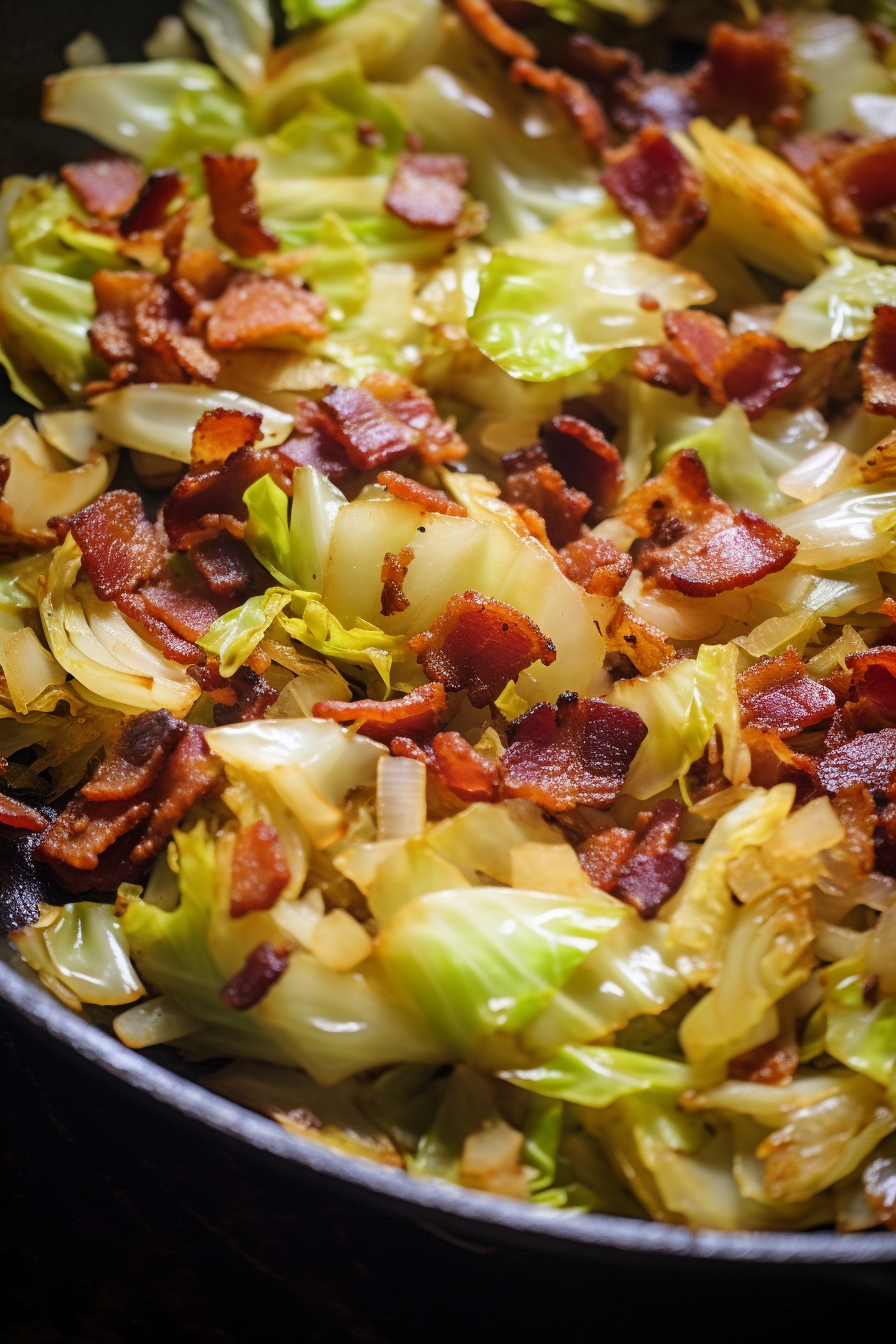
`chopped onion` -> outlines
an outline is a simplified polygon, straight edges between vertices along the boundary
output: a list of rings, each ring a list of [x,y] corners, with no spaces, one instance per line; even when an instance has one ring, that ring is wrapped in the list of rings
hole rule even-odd
[[[115,1017],[112,1024],[115,1033],[124,1044],[136,1050],[176,1040],[201,1028],[203,1024],[167,996],[163,996],[138,1004]]]
[[[847,486],[858,482],[858,463],[854,455],[837,443],[829,442],[820,447],[779,477],[777,483],[779,488],[786,494],[804,503],[809,504]]]
[[[310,949],[318,961],[329,969],[340,972],[349,971],[366,959],[372,952],[373,944],[369,934],[348,912],[337,907],[321,918],[316,925],[310,939]]]
[[[188,464],[191,459],[192,434],[198,419],[207,411],[220,407],[263,414],[262,437],[256,446],[260,448],[280,445],[294,428],[294,417],[283,411],[228,390],[198,388],[190,384],[136,384],[99,395],[92,404],[98,430],[103,436],[120,445]]]
[[[313,936],[325,913],[325,906],[321,891],[313,887],[297,900],[279,900],[272,910],[272,917],[285,933],[305,948],[311,949]]]
[[[483,1177],[500,1172],[509,1172],[517,1169],[523,1142],[523,1134],[509,1125],[501,1118],[466,1136],[463,1147],[460,1170],[464,1176]]]
[[[512,848],[510,852],[511,887],[532,890],[567,897],[593,900],[598,897],[598,890],[591,883],[581,866],[572,846],[535,842],[525,842]]]
[[[825,797],[812,800],[803,807],[793,812],[777,828],[761,848],[761,855],[766,864],[772,868],[778,863],[809,858],[825,849],[833,848],[845,840],[845,831],[829,799]]]
[[[14,631],[0,633],[0,662],[15,710],[20,713],[26,713],[29,705],[48,687],[62,684],[66,679],[67,674],[40,642],[31,627],[24,627]]]
[[[423,762],[403,757],[382,756],[377,764],[377,821],[379,841],[406,840],[422,835],[426,825],[426,768]]]

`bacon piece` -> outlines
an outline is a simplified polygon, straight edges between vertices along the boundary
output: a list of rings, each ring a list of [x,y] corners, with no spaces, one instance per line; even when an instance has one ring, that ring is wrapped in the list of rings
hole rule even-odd
[[[398,736],[416,741],[431,738],[448,716],[448,704],[444,686],[436,681],[418,688],[399,698],[388,701],[363,700],[351,702],[335,701],[324,701],[316,703],[313,708],[314,717],[327,719],[340,723],[358,723],[359,734],[388,745]]]
[[[409,757],[423,761],[436,779],[455,796],[466,802],[497,802],[501,796],[501,773],[498,763],[480,755],[458,732],[441,732],[423,746],[406,736],[395,737],[389,745],[393,755]]]
[[[253,257],[279,248],[279,239],[262,225],[253,178],[257,165],[256,158],[206,152],[201,158],[211,207],[213,231],[219,239],[234,250],[239,257]]]
[[[595,154],[603,151],[609,139],[609,128],[601,105],[584,82],[558,68],[546,69],[529,59],[519,57],[513,61],[510,74],[513,81],[545,93],[560,107],[569,118],[586,148]]]
[[[381,598],[381,614],[388,617],[406,610],[411,603],[404,593],[402,585],[407,575],[408,569],[414,557],[413,547],[407,545],[398,553],[386,552],[380,576],[383,586]]]
[[[750,752],[751,761],[750,782],[755,786],[769,789],[780,783],[793,783],[796,788],[795,806],[801,806],[811,799],[822,795],[824,791],[818,781],[818,763],[815,758],[803,752],[795,751],[774,732],[745,728],[743,732],[743,739]]]
[[[639,674],[647,676],[661,670],[679,658],[678,652],[666,634],[636,614],[626,603],[621,602],[604,630],[608,651],[624,654],[631,662]]]
[[[395,172],[386,193],[385,208],[411,226],[435,229],[451,229],[458,223],[464,207],[464,189],[468,176],[468,166],[465,156],[454,154],[432,154],[401,152],[398,156]]]
[[[0,824],[17,829],[23,829],[35,833],[39,833],[47,829],[50,824],[49,820],[38,811],[4,794],[0,794]]]
[[[875,217],[896,202],[896,137],[890,139],[856,143],[838,148],[829,145],[807,174],[821,201],[827,219],[838,232],[854,237],[860,235],[875,223]]]
[[[95,769],[90,779],[81,789],[81,796],[89,802],[107,802],[132,798],[146,789],[158,776],[186,728],[184,722],[176,719],[166,710],[147,712],[125,720],[111,742],[105,759]]]
[[[863,402],[866,410],[879,415],[896,415],[896,307],[889,305],[880,305],[875,308],[874,322],[870,334],[866,341],[860,364],[863,390]],[[878,460],[880,460],[880,446],[878,446]]]
[[[137,345],[134,327],[137,304],[152,293],[158,282],[151,274],[140,272],[98,270],[92,280],[97,309],[97,315],[90,328],[89,339],[94,352],[112,366],[113,376],[118,363],[133,363],[136,373]]]
[[[464,517],[468,514],[464,506],[450,500],[442,491],[430,488],[417,481],[390,470],[380,472],[377,478],[378,484],[386,488],[394,497],[417,505],[426,512],[458,517]]]
[[[601,174],[601,182],[620,208],[634,222],[641,249],[667,259],[679,252],[704,225],[708,216],[708,207],[702,197],[700,179],[684,157],[659,126],[647,126],[628,144],[617,150],[608,149],[605,155],[610,166]]]
[[[612,826],[595,832],[577,847],[577,855],[581,866],[594,886],[609,894],[615,886],[619,875],[633,852],[635,841],[635,833],[626,827]]]
[[[300,397],[296,404],[296,433],[280,446],[279,452],[283,458],[288,458],[295,466],[310,465],[321,471],[331,482],[338,483],[352,472],[353,468],[342,445],[333,434],[330,417],[318,403]]]
[[[157,283],[137,305],[134,318],[134,329],[138,345],[144,351],[151,351],[162,360],[174,365],[193,379],[211,384],[215,382],[220,371],[220,364],[206,349],[198,338],[186,332],[182,302],[176,294]]]
[[[462,596],[454,594],[431,628],[409,639],[409,646],[431,681],[441,682],[449,692],[467,691],[471,704],[480,709],[498,697],[510,681],[515,681],[522,671],[537,660],[547,667],[556,660],[555,646],[529,618],[512,606],[469,589]]]
[[[255,591],[263,591],[269,585],[270,576],[255,558],[245,543],[228,534],[224,534],[193,547],[189,552],[191,560],[208,585],[213,594],[228,598],[251,594]]]
[[[172,261],[167,279],[171,286],[192,312],[190,327],[193,331],[197,325],[197,306],[202,305],[201,312],[204,316],[198,328],[203,328],[208,315],[208,302],[220,297],[233,273],[232,267],[212,248],[200,247],[179,251]]]
[[[773,1039],[731,1059],[727,1070],[729,1078],[767,1085],[782,1085],[793,1081],[800,1059],[799,1047],[792,1026]]]
[[[896,779],[896,728],[886,728],[877,732],[860,734],[845,744],[827,753],[818,765],[818,780],[829,793],[836,793],[852,784],[863,784],[874,794],[891,795]]]
[[[190,807],[217,785],[222,769],[221,761],[212,754],[206,743],[203,729],[188,725],[169,759],[153,792],[153,807],[147,823],[141,830],[131,853],[132,862],[142,866],[159,852]]]
[[[61,177],[78,198],[88,213],[105,220],[114,219],[128,211],[136,200],[143,181],[143,173],[138,163],[126,156],[108,155],[80,162],[63,165],[60,170]]]
[[[683,881],[690,857],[688,845],[677,842],[685,809],[682,803],[669,799],[659,801],[652,812],[639,815],[639,835],[630,858],[624,864],[615,883],[614,892],[634,908],[642,919],[654,919],[662,906],[678,889]]]
[[[141,592],[119,594],[115,603],[123,613],[141,626],[149,642],[159,648],[171,661],[187,666],[205,661],[206,655],[193,641],[178,634],[166,621],[155,614]]]
[[[243,966],[220,991],[220,996],[226,1006],[238,1011],[248,1010],[260,1001],[280,978],[287,968],[293,948],[292,944],[286,942],[276,945],[266,940],[250,953]]]
[[[122,237],[128,238],[143,231],[162,227],[166,221],[168,207],[183,190],[184,184],[176,169],[168,168],[154,171],[148,177],[135,201],[121,220],[119,226]]]
[[[160,582],[142,588],[137,596],[141,599],[146,612],[164,623],[185,641],[196,641],[206,633],[219,615],[223,614],[210,598],[207,588],[201,584],[178,580],[166,575]],[[194,661],[204,661],[204,655]]]
[[[624,470],[619,452],[607,439],[600,429],[578,416],[565,413],[553,418],[540,428],[540,443],[551,465],[571,488],[587,496],[592,504],[584,519],[591,525],[596,524],[609,514],[620,496],[624,482]]]
[[[210,662],[203,666],[190,667],[190,674],[204,692],[208,693],[214,702],[213,719],[215,725],[220,726],[262,718],[278,697],[278,691],[249,666],[243,665],[229,678],[223,678],[220,673],[219,664]]]
[[[739,116],[748,116],[755,125],[767,124],[783,131],[792,131],[799,124],[801,108],[805,99],[805,88],[793,69],[789,44],[769,31],[737,29],[726,23],[718,23],[711,29],[707,49],[707,60],[691,83],[700,110],[722,126],[727,126]]]
[[[648,730],[636,712],[595,699],[580,699],[575,693],[563,693],[555,707],[543,701],[507,726],[508,746],[502,758],[504,796],[528,798],[551,812],[565,812],[581,805],[607,810],[622,790],[629,767]]]
[[[683,450],[672,457],[658,476],[629,494],[619,515],[641,535],[651,539],[638,555],[636,564],[654,585],[695,596],[710,596],[753,584],[766,575],[784,568],[795,556],[799,543],[748,509],[735,513],[711,491],[703,464],[694,450]]]
[[[69,869],[92,873],[98,866],[100,856],[117,840],[133,831],[152,812],[152,802],[144,797],[103,802],[89,802],[80,795],[76,795],[44,833],[38,851],[39,857],[50,862],[59,881],[68,888],[74,878],[69,877]]]
[[[378,469],[390,461],[412,453],[419,441],[419,434],[395,415],[363,386],[353,387],[335,387],[322,398],[322,406],[330,412],[332,431],[345,450],[351,463],[360,470]]]
[[[194,470],[202,470],[224,461],[233,453],[243,448],[251,448],[262,436],[262,416],[260,412],[245,412],[238,410],[218,407],[203,413],[193,430],[191,450],[191,465]]]
[[[742,722],[746,726],[777,733],[783,739],[789,738],[831,716],[836,708],[836,700],[833,692],[807,674],[803,660],[791,646],[782,655],[762,659],[752,667],[737,675],[737,688],[741,706]]]
[[[488,0],[454,0],[455,5],[471,28],[494,50],[507,57],[534,60],[538,54],[537,48],[522,34],[517,31],[499,15]]]
[[[856,784],[839,791],[832,800],[833,807],[846,833],[843,845],[853,866],[857,882],[869,875],[875,866],[875,829],[877,817],[874,801],[869,791],[864,785]]]
[[[711,392],[717,390],[716,361],[727,349],[731,340],[728,329],[719,317],[697,310],[687,310],[680,312],[665,314],[664,329],[674,351],[684,359],[695,377]]]
[[[592,507],[592,500],[581,491],[568,487],[561,474],[547,462],[547,455],[539,446],[508,454],[502,459],[508,474],[501,496],[520,510],[532,510],[544,520],[547,535],[553,547],[559,549],[576,540],[581,534],[584,519]]]
[[[240,350],[250,346],[261,346],[283,336],[295,335],[309,341],[326,336],[328,329],[322,318],[327,309],[325,300],[291,277],[266,277],[253,272],[240,272],[232,277],[221,295],[215,302],[205,329],[206,338],[211,349]]]
[[[262,476],[271,472],[276,481],[291,492],[291,473],[284,475],[279,457],[275,452],[243,448],[232,454],[219,466],[198,472],[190,471],[181,479],[168,496],[163,507],[162,515],[165,531],[174,550],[189,550],[217,537],[223,532],[240,539],[249,513],[242,499],[246,489]]]
[[[587,592],[610,597],[616,596],[622,589],[633,569],[633,561],[631,556],[618,550],[614,543],[606,538],[586,535],[569,543],[558,553],[557,562],[568,579],[584,588]]]
[[[683,396],[695,391],[697,380],[687,360],[669,343],[661,346],[645,347],[638,351],[633,366],[633,372],[639,378],[650,385]]]
[[[799,357],[779,338],[766,333],[748,331],[732,338],[721,320],[707,313],[689,310],[665,315],[664,326],[674,352],[686,362],[695,378],[707,388],[714,399],[722,404],[738,402],[751,419],[759,418],[796,383],[802,371]]]
[[[370,392],[398,419],[417,433],[416,454],[424,464],[431,466],[462,459],[467,453],[467,446],[457,433],[453,418],[445,420],[439,416],[431,399],[425,391],[400,375],[382,368],[373,372],[363,379],[361,386]]]
[[[104,600],[114,600],[124,593],[133,591],[162,572],[168,558],[163,536],[146,519],[141,501],[135,493],[123,490],[109,491],[73,516],[70,527],[71,533],[82,552],[81,564],[98,596]]]
[[[233,919],[255,911],[270,909],[276,902],[290,878],[290,870],[276,830],[265,821],[259,820],[241,829],[236,839],[232,858],[229,912]]]

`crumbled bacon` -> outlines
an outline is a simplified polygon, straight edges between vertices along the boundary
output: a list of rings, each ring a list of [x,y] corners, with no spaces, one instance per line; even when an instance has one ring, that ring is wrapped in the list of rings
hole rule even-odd
[[[896,202],[896,138],[887,139],[828,147],[815,164],[809,168],[807,175],[822,203],[826,217],[836,230],[853,238],[870,229],[874,231],[877,217]]]
[[[501,795],[501,772],[498,764],[477,752],[458,732],[439,732],[431,741],[422,745],[405,736],[395,737],[391,743],[392,755],[409,757],[423,761],[434,778],[451,793],[464,802],[497,802]]]
[[[217,727],[261,718],[278,698],[278,691],[249,666],[243,665],[229,678],[222,677],[217,663],[208,662],[205,666],[194,666],[190,668],[190,673],[202,690],[209,694],[214,703],[213,720]]]
[[[456,431],[453,418],[445,420],[440,417],[431,399],[425,391],[400,375],[382,368],[371,373],[362,380],[362,386],[369,391],[397,418],[416,432],[419,437],[414,451],[424,464],[431,466],[462,459],[467,453],[467,447]]]
[[[268,586],[270,581],[268,573],[255,558],[245,543],[226,533],[191,548],[189,554],[193,564],[207,583],[212,593],[227,598],[249,595],[254,591],[262,591]]]
[[[673,353],[685,361],[693,375],[721,405],[736,401],[751,419],[759,418],[795,384],[802,371],[799,357],[778,337],[763,332],[747,331],[732,338],[723,322],[710,314],[689,310],[665,315],[664,325]],[[673,376],[676,365],[670,363]]]
[[[818,766],[818,780],[829,793],[836,793],[852,784],[863,784],[874,794],[891,795],[896,781],[896,728],[885,728],[877,732],[861,733],[843,745],[826,753]]]
[[[664,321],[664,330],[673,350],[686,362],[694,376],[710,391],[716,390],[717,384],[715,369],[717,359],[725,352],[731,339],[727,328],[719,317],[697,310],[686,311],[666,314]]]
[[[165,620],[154,613],[142,591],[119,594],[115,600],[120,610],[133,621],[141,626],[146,639],[161,650],[171,661],[187,666],[205,661],[205,654],[193,641],[180,635]]]
[[[149,799],[140,797],[106,802],[89,802],[77,794],[44,833],[39,849],[39,857],[51,863],[58,880],[67,886],[78,879],[69,876],[68,869],[92,873],[97,869],[100,856],[120,838],[126,835],[150,814],[153,805]]]
[[[651,538],[638,555],[635,563],[656,586],[695,596],[711,596],[737,588],[746,587],[785,567],[795,556],[799,543],[748,509],[735,513],[711,491],[702,461],[694,450],[683,450],[675,454],[659,475],[632,492],[625,501],[620,516],[642,536]]]
[[[692,81],[693,90],[700,110],[722,126],[727,126],[739,116],[747,116],[756,125],[768,124],[782,131],[792,131],[798,126],[805,95],[804,85],[793,69],[789,44],[769,31],[737,29],[726,23],[718,23],[711,30],[707,48],[707,59]]]
[[[783,739],[791,737],[831,716],[836,708],[836,700],[832,691],[809,676],[802,660],[791,646],[779,656],[764,658],[737,676],[737,689],[741,705],[742,721],[745,726],[775,732]]]
[[[104,600],[114,600],[123,593],[133,591],[162,572],[168,557],[162,534],[146,520],[141,501],[136,494],[123,490],[109,491],[73,516],[70,526],[71,533],[82,553],[81,564],[98,596]]]
[[[220,760],[212,755],[201,728],[188,725],[164,768],[154,791],[152,811],[147,822],[138,835],[132,851],[132,861],[142,866],[159,852],[190,807],[197,801],[211,792],[218,782],[222,769]]]
[[[255,948],[248,956],[243,966],[220,991],[220,996],[227,1007],[239,1011],[248,1010],[261,1000],[286,971],[293,948],[289,942],[275,945],[266,940]]]
[[[743,740],[749,751],[751,760],[750,781],[754,786],[769,789],[780,783],[793,783],[796,788],[796,805],[800,806],[824,792],[818,781],[818,762],[812,755],[794,750],[776,732],[749,728],[743,729]]]
[[[671,641],[665,633],[635,613],[626,603],[622,602],[617,607],[605,628],[604,633],[608,651],[625,654],[640,675],[648,676],[662,669],[678,659],[679,655]]]
[[[437,229],[451,229],[458,223],[464,207],[464,189],[468,175],[467,158],[456,154],[433,154],[401,152],[398,156],[395,172],[387,190],[385,201],[386,210],[413,227]]]
[[[91,802],[106,802],[131,798],[144,791],[158,775],[176,746],[186,727],[183,721],[176,719],[166,710],[145,713],[125,720],[109,744],[106,757],[95,769],[89,780],[81,789],[81,796]]]
[[[413,546],[407,545],[398,553],[386,552],[380,576],[383,585],[381,599],[381,614],[387,617],[401,612],[409,608],[410,602],[403,592],[403,584],[414,555]]]
[[[254,911],[267,910],[274,905],[290,878],[290,870],[277,832],[268,822],[258,820],[240,830],[235,841],[232,859],[229,910],[231,917],[238,918]]]
[[[282,458],[288,458],[295,466],[308,465],[313,466],[334,483],[342,481],[354,470],[342,445],[333,434],[330,418],[324,408],[309,399],[299,398],[295,407],[296,432],[279,447]]]
[[[848,854],[858,880],[868,876],[875,866],[875,828],[877,817],[874,801],[869,791],[864,785],[856,784],[839,791],[832,800],[833,807],[846,832],[843,846]]]
[[[889,305],[880,305],[875,308],[875,316],[871,332],[866,341],[860,364],[863,389],[863,402],[866,410],[879,415],[896,415],[896,307]]]
[[[544,520],[547,535],[552,545],[559,549],[576,540],[581,534],[583,521],[593,506],[591,499],[581,491],[568,487],[561,473],[550,465],[544,450],[537,446],[505,455],[503,462],[508,474],[501,496],[518,509],[532,510]]]
[[[187,332],[188,313],[177,296],[152,275],[145,272],[121,272],[99,271],[92,278],[98,313],[90,328],[89,337],[93,350],[110,365],[110,381],[115,384],[137,377],[144,381],[183,382],[185,375],[213,383],[219,371],[219,365],[198,339]]]
[[[556,707],[542,701],[508,726],[508,746],[501,760],[504,777],[504,796],[529,798],[548,811],[565,812],[583,804],[603,810],[611,806],[624,786],[626,774],[648,730],[636,712],[595,699],[581,699],[572,692],[560,696]]]
[[[520,57],[514,60],[511,69],[511,77],[515,83],[522,84],[545,93],[566,113],[586,148],[595,153],[601,152],[606,146],[609,136],[609,130],[602,106],[584,82],[559,68],[546,69],[530,59]]]
[[[165,222],[169,206],[183,190],[183,182],[176,169],[169,168],[153,171],[142,187],[138,196],[121,220],[119,226],[122,237],[126,238],[147,230],[160,228]]]
[[[467,691],[471,704],[480,708],[495,700],[510,681],[515,681],[522,671],[537,660],[547,667],[557,659],[554,645],[529,618],[510,605],[468,589],[463,595],[453,595],[431,629],[416,635],[409,642],[409,646],[431,681],[441,682],[449,692]]]
[[[207,152],[201,157],[211,207],[213,232],[240,257],[253,257],[279,248],[279,239],[262,225],[253,178],[257,163],[255,158]]]
[[[206,349],[201,340],[186,331],[186,317],[181,300],[175,293],[159,283],[135,306],[134,330],[138,346],[144,351],[151,351],[162,360],[180,369],[190,378],[210,384],[215,382],[220,371],[220,364]]]
[[[124,156],[108,155],[80,162],[62,165],[60,176],[79,199],[88,213],[104,220],[114,219],[128,211],[136,200],[143,180],[143,173],[138,163]]]
[[[700,179],[684,157],[660,127],[648,126],[641,130],[635,139],[617,150],[607,150],[606,156],[609,166],[601,175],[601,182],[623,212],[633,219],[641,249],[667,259],[679,252],[704,225],[708,216],[708,207],[702,198]]]
[[[244,412],[239,410],[218,407],[203,413],[193,430],[191,450],[191,465],[194,470],[202,470],[222,462],[232,454],[242,448],[251,448],[262,436],[262,416],[260,412]]]
[[[653,812],[639,815],[639,833],[632,853],[617,876],[613,892],[631,905],[643,919],[655,918],[662,905],[680,888],[691,855],[687,845],[677,841],[685,809],[682,803],[669,799],[658,802]]]
[[[633,569],[633,561],[631,556],[618,550],[610,539],[590,535],[586,535],[567,544],[558,554],[557,561],[567,578],[591,593],[611,597],[616,596],[622,589]]]
[[[611,826],[594,833],[577,847],[577,854],[581,866],[593,885],[608,894],[612,893],[620,873],[633,852],[635,841],[635,833],[627,828],[619,826]]]
[[[426,740],[433,736],[447,717],[448,705],[445,689],[438,681],[418,688],[399,698],[388,701],[363,700],[351,702],[325,701],[316,703],[313,708],[314,716],[342,723],[358,723],[358,733],[388,745],[397,737],[414,740]]]
[[[46,830],[50,823],[40,812],[4,794],[0,794],[0,824],[17,829],[22,829],[36,833]]]
[[[652,386],[683,396],[695,390],[697,386],[697,380],[688,361],[669,343],[661,346],[644,347],[638,351],[633,366],[634,375]]]
[[[394,497],[417,505],[426,512],[458,517],[466,517],[467,510],[461,505],[448,499],[444,492],[430,488],[417,481],[390,470],[379,472],[377,483],[385,487]]]
[[[502,55],[512,58],[534,59],[538,56],[537,48],[522,34],[517,31],[499,15],[488,0],[453,0],[456,6],[469,26],[490,46]]]
[[[327,334],[327,325],[321,320],[327,309],[325,300],[291,277],[265,277],[253,272],[240,272],[232,277],[221,295],[214,303],[204,332],[210,348],[220,350],[240,350],[250,346],[260,346],[284,336],[295,335],[307,340],[320,339]]]
[[[162,621],[185,641],[195,641],[205,634],[217,618],[223,613],[213,601],[207,588],[200,582],[191,582],[166,575],[159,582],[142,587],[138,594],[148,614]],[[204,656],[197,661],[204,661]]]
[[[729,1078],[772,1086],[786,1084],[792,1081],[800,1061],[799,1047],[792,1027],[771,1040],[729,1060],[727,1073]]]
[[[203,329],[209,313],[208,304],[221,296],[232,274],[232,269],[213,248],[199,247],[179,251],[173,259],[166,279],[185,304],[191,309],[190,330],[197,334]]]
[[[378,469],[390,461],[411,454],[419,441],[418,433],[394,414],[363,386],[353,387],[338,386],[331,389],[322,399],[321,404],[330,415],[331,430],[345,450],[352,464],[360,470]]]
[[[569,486],[587,496],[592,503],[584,520],[591,525],[599,523],[615,506],[624,485],[624,472],[620,454],[597,426],[576,415],[565,413],[555,417],[540,427],[539,443],[552,467],[556,469]]]
[[[189,471],[171,491],[163,507],[162,516],[169,541],[174,550],[189,550],[226,533],[237,538],[242,538],[249,512],[242,499],[246,489],[262,476],[271,473],[280,485],[291,490],[291,472],[285,475],[277,452],[243,448],[232,454],[220,465],[201,472]]]

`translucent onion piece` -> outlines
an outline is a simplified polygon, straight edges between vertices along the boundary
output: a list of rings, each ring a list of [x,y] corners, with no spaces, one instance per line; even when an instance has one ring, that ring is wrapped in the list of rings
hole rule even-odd
[[[345,909],[337,908],[332,910],[318,921],[311,935],[309,945],[312,953],[326,968],[339,972],[346,972],[363,962],[373,951],[372,940],[366,930]]]
[[[151,383],[134,385],[99,395],[92,404],[98,431],[106,438],[117,444],[184,463],[190,463],[192,434],[197,421],[206,411],[220,407],[263,414],[262,436],[256,447],[273,447],[283,442],[295,426],[293,417],[285,412],[230,391],[205,389],[188,385]]]
[[[407,840],[422,835],[426,824],[426,765],[422,762],[408,758],[384,756],[377,763],[377,824],[379,841]]]
[[[140,1049],[177,1040],[199,1029],[203,1024],[177,1004],[173,999],[163,996],[138,1004],[115,1017],[112,1024],[116,1034],[123,1043],[133,1049]]]

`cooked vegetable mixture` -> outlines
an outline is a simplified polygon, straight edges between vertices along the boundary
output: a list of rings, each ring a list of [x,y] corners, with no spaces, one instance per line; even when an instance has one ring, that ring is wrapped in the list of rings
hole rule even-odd
[[[267,0],[189,0],[147,39],[145,63],[109,64],[99,35],[81,34],[44,90],[44,119],[94,136],[97,152],[49,177],[11,176],[0,193],[0,355],[14,392],[34,409],[0,428],[1,897],[12,941],[27,964],[71,1010],[104,1004],[119,1039],[136,1049],[169,1043],[212,1066],[205,1082],[309,1139],[431,1178],[543,1205],[724,1229],[896,1228],[896,41],[892,1],[771,11],[737,0],[282,0],[288,40],[275,48]]]

